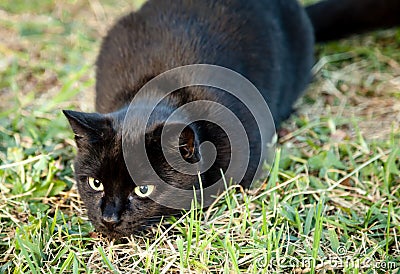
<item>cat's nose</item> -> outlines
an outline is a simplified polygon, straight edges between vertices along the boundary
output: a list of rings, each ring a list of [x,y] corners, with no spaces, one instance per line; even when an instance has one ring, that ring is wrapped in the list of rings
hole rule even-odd
[[[116,226],[121,220],[120,215],[121,209],[121,205],[119,201],[117,200],[118,201],[104,202],[104,207],[102,211],[102,215],[101,217],[102,223],[108,227],[108,228],[112,228]]]
[[[102,222],[106,225],[110,226],[114,226],[120,222],[120,218],[116,215],[118,214],[113,214],[111,215],[103,215],[102,218]]]

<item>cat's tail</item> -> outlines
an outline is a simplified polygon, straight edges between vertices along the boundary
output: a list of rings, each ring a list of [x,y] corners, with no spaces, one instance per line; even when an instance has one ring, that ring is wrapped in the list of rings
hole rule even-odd
[[[310,18],[314,28],[316,42],[322,42],[339,39],[350,35],[364,32],[375,29],[384,28],[388,28],[396,26],[400,26],[400,0],[324,0],[315,4],[306,7],[306,11]]]

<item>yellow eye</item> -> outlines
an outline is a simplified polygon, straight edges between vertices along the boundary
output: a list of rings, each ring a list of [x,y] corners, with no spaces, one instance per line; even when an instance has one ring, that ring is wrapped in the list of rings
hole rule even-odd
[[[96,191],[100,191],[99,192],[104,190],[104,187],[102,183],[97,179],[90,177],[88,179],[89,186],[94,190]]]
[[[144,198],[150,195],[154,190],[154,185],[143,185],[141,186],[137,186],[134,190],[135,194],[139,196],[140,197]]]

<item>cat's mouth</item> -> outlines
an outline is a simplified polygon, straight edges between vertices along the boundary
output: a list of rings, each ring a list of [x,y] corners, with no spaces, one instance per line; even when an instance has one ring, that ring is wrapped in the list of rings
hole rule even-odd
[[[97,230],[109,238],[114,239],[119,239],[123,237],[128,237],[134,233],[140,231],[140,226],[136,227],[136,226],[131,228],[115,227],[107,227],[103,225],[95,229]]]
[[[153,216],[155,217],[145,218],[144,222],[134,223],[136,224],[130,223],[127,224],[122,222],[114,225],[106,225],[102,223],[96,227],[96,231],[97,230],[109,238],[114,239],[119,239],[124,237],[128,237],[132,235],[138,234],[147,230],[157,224],[159,224],[163,217],[161,216]]]

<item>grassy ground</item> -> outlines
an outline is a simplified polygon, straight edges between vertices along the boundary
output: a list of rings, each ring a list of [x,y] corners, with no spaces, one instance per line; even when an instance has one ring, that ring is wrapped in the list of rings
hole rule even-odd
[[[85,211],[75,189],[71,164],[75,152],[72,134],[60,110],[66,108],[93,111],[94,63],[101,38],[116,16],[137,6],[139,1],[38,1],[1,1],[0,9],[0,273],[125,272],[241,272],[330,273],[342,271],[346,273],[400,273],[400,233],[400,32],[395,30],[381,32],[319,47],[316,55],[322,57],[315,67],[315,80],[299,104],[299,111],[280,129],[281,141],[276,165],[261,191],[254,193],[231,189],[207,212],[192,210],[178,220],[168,220],[144,234],[119,242],[110,241],[95,232],[85,215]]]

